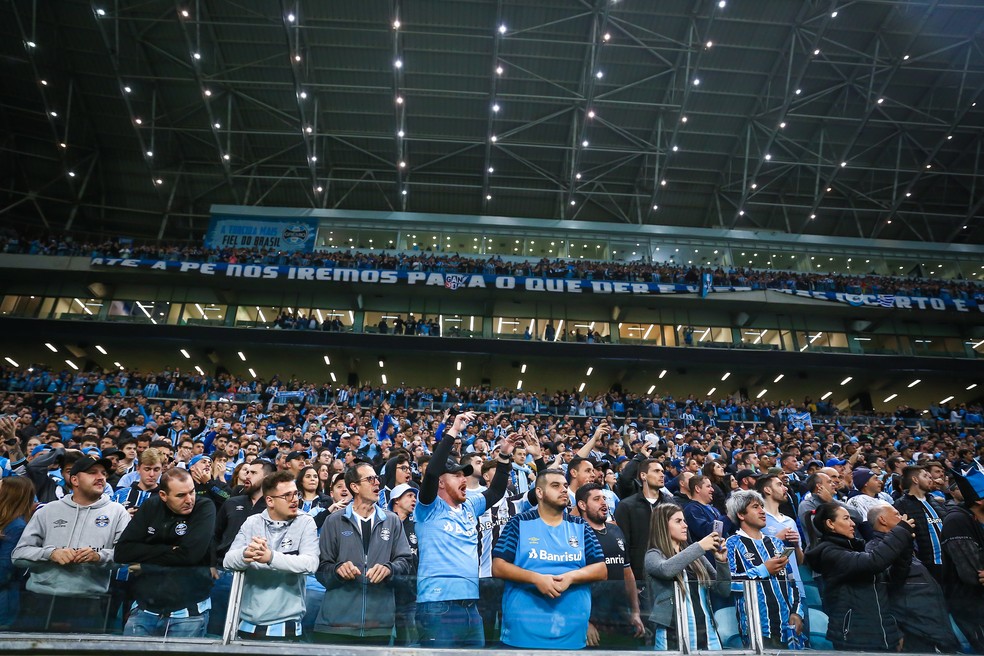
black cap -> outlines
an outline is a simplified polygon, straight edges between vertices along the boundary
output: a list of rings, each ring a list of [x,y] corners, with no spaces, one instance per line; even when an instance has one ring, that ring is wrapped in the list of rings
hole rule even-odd
[[[472,464],[467,464],[463,465],[456,462],[453,458],[448,458],[446,465],[446,469],[445,473],[449,473],[454,474],[462,471],[466,477],[471,476],[474,470]]]
[[[292,451],[286,456],[285,461],[290,461],[296,459],[305,459],[308,457],[306,452],[301,451]]]
[[[743,469],[736,472],[735,479],[739,481],[745,478],[751,477],[752,478],[758,478],[760,475],[753,470],[749,469]]]
[[[84,456],[75,462],[70,471],[70,476],[74,476],[87,471],[97,465],[102,465],[108,474],[112,469],[112,461],[106,458],[95,459],[88,456]]]

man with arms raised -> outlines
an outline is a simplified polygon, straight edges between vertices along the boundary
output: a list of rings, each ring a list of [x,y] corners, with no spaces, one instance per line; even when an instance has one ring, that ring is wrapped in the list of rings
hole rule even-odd
[[[562,470],[548,469],[538,474],[535,484],[538,507],[511,518],[493,552],[493,575],[506,580],[503,602],[502,642],[510,647],[529,648],[579,649],[585,647],[591,610],[591,589],[588,583],[605,580],[607,573],[604,555],[595,533],[582,519],[568,514],[568,484]]]
[[[488,507],[496,503],[505,493],[512,462],[511,455],[519,437],[514,434],[500,439],[496,472],[488,488],[480,495],[470,496],[466,494],[467,478],[472,473],[470,465],[461,466],[448,458],[455,440],[475,418],[475,412],[457,414],[451,427],[443,432],[424,475],[415,512],[416,527],[420,553],[418,580],[417,622],[422,647],[483,647],[485,641],[482,621],[476,605],[479,596],[477,519]]]

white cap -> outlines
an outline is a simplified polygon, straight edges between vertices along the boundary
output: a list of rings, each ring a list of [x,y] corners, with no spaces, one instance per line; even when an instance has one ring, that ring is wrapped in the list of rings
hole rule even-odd
[[[393,488],[390,497],[389,504],[392,508],[392,504],[407,492],[413,492],[416,496],[417,492],[417,488],[407,483],[402,483]]]

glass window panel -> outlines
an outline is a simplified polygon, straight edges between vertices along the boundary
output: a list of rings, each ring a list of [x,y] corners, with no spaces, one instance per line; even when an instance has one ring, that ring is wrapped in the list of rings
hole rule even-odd
[[[340,249],[353,248],[357,247],[357,240],[359,237],[359,230],[354,228],[334,228],[326,231],[324,230],[319,231],[318,240],[318,248],[331,249]]]
[[[657,324],[650,324],[628,323],[624,322],[618,324],[619,338],[619,343],[640,344],[654,346],[662,345],[663,331],[664,327]]]
[[[279,315],[279,308],[271,306],[238,306],[236,310],[235,325],[239,327],[262,327],[271,328]]]
[[[4,297],[2,303],[0,303],[0,315],[4,315],[20,317],[36,317],[42,302],[42,298],[35,296],[22,296],[10,295]]]
[[[224,324],[228,306],[209,303],[185,303],[181,318],[181,322],[188,325],[222,325]]]
[[[444,314],[446,315],[440,315],[439,320],[441,327],[442,335],[450,337],[481,337],[483,328],[483,317],[471,315]]]
[[[112,300],[109,307],[108,315],[109,321],[152,324],[163,323],[173,323],[168,319],[172,308],[171,303],[163,301],[125,300]],[[175,304],[175,308],[180,308],[180,304]]]
[[[741,331],[741,342],[743,347],[755,349],[772,350],[778,350],[782,349],[782,341],[780,331],[772,329],[744,328]]]
[[[74,297],[63,297],[56,300],[52,317],[56,319],[92,320],[97,318],[102,307],[103,303],[97,299],[85,299]]]

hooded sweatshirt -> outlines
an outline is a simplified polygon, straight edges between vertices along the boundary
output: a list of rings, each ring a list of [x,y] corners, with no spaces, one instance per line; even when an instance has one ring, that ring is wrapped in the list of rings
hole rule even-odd
[[[65,596],[85,596],[104,593],[108,590],[114,546],[130,520],[130,515],[122,505],[102,496],[89,506],[79,506],[74,500],[73,494],[44,505],[33,515],[11,556],[15,566],[28,568],[31,572],[26,588],[35,593]],[[60,565],[50,561],[52,552],[60,548],[78,548],[91,547],[99,553],[100,563]]]

